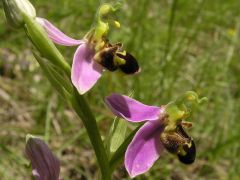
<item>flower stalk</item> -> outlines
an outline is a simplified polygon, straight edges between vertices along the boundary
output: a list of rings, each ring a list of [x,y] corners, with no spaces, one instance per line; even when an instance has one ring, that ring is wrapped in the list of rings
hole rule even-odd
[[[74,94],[71,100],[71,103],[74,109],[78,115],[82,120],[88,133],[88,135],[95,151],[96,156],[101,170],[103,180],[110,180],[111,178],[110,168],[108,159],[100,134],[95,118],[87,102],[83,96],[79,95],[78,91],[74,88]]]

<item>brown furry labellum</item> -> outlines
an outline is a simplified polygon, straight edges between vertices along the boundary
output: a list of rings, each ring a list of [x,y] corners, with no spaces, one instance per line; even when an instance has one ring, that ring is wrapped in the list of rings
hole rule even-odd
[[[107,42],[106,43],[103,49],[95,55],[94,59],[105,68],[110,71],[115,71],[119,69],[120,70],[124,73],[127,74],[134,74],[140,71],[138,70],[140,69],[137,61],[130,53],[122,51],[122,45],[121,43],[113,44],[113,45]]]
[[[195,144],[192,138],[189,136],[187,134],[184,130],[181,124],[180,124],[176,127],[175,131],[171,131],[169,132],[167,131],[162,133],[160,137],[160,139],[163,145],[167,151],[178,156],[179,161],[185,164],[191,164],[195,161],[196,153],[196,149]]]

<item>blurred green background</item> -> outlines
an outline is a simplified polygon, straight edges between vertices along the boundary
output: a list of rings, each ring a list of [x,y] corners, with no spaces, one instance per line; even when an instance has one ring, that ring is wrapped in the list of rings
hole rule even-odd
[[[136,0],[132,1],[127,0],[116,16],[121,23],[121,29],[113,29],[108,37],[113,42],[123,42],[125,49],[136,56],[142,69],[141,74],[132,77],[128,76],[123,77],[113,73],[106,73],[92,90],[86,95],[97,118],[103,138],[106,134],[114,117],[104,104],[103,98],[112,92],[117,92],[123,94],[132,94],[137,99],[147,104],[161,105],[169,102],[188,90],[194,90],[201,96],[207,96],[210,100],[196,109],[190,120],[195,124],[189,133],[195,140],[197,148],[197,155],[196,162],[190,166],[183,165],[172,155],[165,152],[150,171],[136,179],[171,179],[175,180],[200,179],[234,179],[240,179],[240,142],[240,40],[240,1],[236,0],[223,1],[219,0],[208,1],[204,0]],[[31,171],[24,156],[25,137],[27,133],[49,136],[49,145],[62,161],[61,175],[65,179],[98,179],[99,176],[95,162],[94,154],[83,126],[75,114],[67,104],[63,102],[49,84],[31,53],[31,44],[22,30],[14,30],[6,24],[3,11],[1,6],[0,15],[0,145],[0,179],[15,180],[30,179]],[[36,8],[38,16],[46,18],[52,22],[70,36],[80,39],[91,28],[98,5],[106,1],[100,2],[96,0],[51,0],[45,1],[31,0]],[[58,46],[68,62],[71,63],[75,47],[69,48]],[[114,179],[129,179],[121,163],[114,175]]]

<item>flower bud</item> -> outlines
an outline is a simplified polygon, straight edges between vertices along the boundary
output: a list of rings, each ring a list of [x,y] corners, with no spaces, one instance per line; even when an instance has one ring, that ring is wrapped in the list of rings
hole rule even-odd
[[[36,13],[35,9],[31,3],[27,0],[3,0],[3,6],[5,14],[7,20],[10,25],[17,28],[23,26],[24,22],[24,16],[28,16],[33,18],[36,17]]]
[[[26,139],[26,143],[25,152],[27,157],[31,162],[32,167],[33,171],[32,170],[33,175],[36,179],[47,180],[59,180],[60,178],[60,162],[57,158],[51,151],[45,142],[39,138],[35,137],[31,135],[27,135]]]

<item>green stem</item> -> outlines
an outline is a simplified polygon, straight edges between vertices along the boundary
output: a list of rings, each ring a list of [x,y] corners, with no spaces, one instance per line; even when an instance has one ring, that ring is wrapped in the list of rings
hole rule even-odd
[[[173,0],[172,4],[171,9],[170,19],[168,25],[168,31],[167,40],[166,47],[164,55],[165,61],[169,52],[170,44],[171,46],[172,36],[172,30],[175,18],[175,15],[177,6],[178,0]]]
[[[83,96],[79,95],[79,94],[75,88],[74,90],[74,95],[72,99],[71,98],[71,103],[72,105],[79,117],[81,117],[82,121],[83,122],[88,133],[88,135],[95,151],[96,156],[101,170],[103,180],[110,180],[111,178],[110,168],[107,155],[98,128],[95,118],[92,113],[90,108]]]

